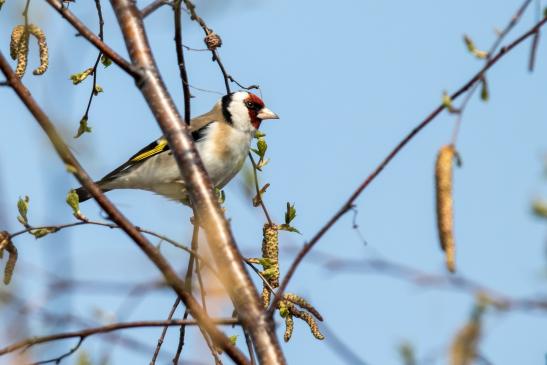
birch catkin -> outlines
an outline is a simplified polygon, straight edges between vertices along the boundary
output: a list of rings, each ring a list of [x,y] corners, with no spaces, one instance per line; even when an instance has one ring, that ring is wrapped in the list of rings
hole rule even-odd
[[[278,225],[266,223],[263,228],[263,232],[262,255],[265,260],[263,265],[264,269],[262,273],[268,281],[271,287],[276,288],[279,286],[279,265],[278,261],[279,255],[279,232]],[[269,306],[271,294],[268,287],[264,285],[262,293],[262,297],[263,303],[266,308]]]
[[[441,247],[445,253],[446,265],[449,271],[455,272],[455,246],[453,222],[453,197],[452,193],[453,179],[453,174],[452,174],[454,158],[456,157],[456,152],[453,145],[444,145],[439,151],[436,162],[435,169],[436,191],[436,204],[437,222]]]
[[[49,62],[48,59],[48,49],[45,35],[41,28],[33,24],[29,24],[28,26],[22,25],[18,25],[13,28],[11,36],[10,49],[10,55],[13,60],[17,59],[17,65],[15,71],[16,77],[21,78],[24,76],[28,62],[29,42],[29,38],[31,34],[37,39],[40,53],[40,66],[33,71],[33,75],[41,75],[47,70]]]
[[[48,61],[48,49],[45,35],[41,28],[33,24],[29,24],[28,29],[29,33],[36,37],[38,42],[39,50],[40,62],[40,66],[33,71],[33,75],[41,75],[47,70],[49,62]]]
[[[13,60],[17,59],[18,51],[22,35],[23,36],[25,28],[24,25],[18,25],[13,28],[11,36],[10,49],[10,55]]]
[[[13,28],[11,36],[10,49],[10,55],[12,59],[17,60],[17,65],[15,71],[15,73],[18,78],[22,78],[26,70],[27,65],[28,49],[28,33],[25,29],[25,25],[18,25]]]

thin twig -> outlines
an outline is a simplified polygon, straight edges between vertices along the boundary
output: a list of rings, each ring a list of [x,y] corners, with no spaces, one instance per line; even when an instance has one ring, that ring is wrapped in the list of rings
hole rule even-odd
[[[155,364],[165,337],[169,326],[168,327],[167,325],[163,327],[161,334],[159,338],[152,358],[150,362],[150,365],[154,365]],[[169,313],[167,320],[171,321],[175,312],[177,308],[180,303],[180,298],[177,297],[175,302],[172,307]]]
[[[492,302],[504,310],[519,310],[523,311],[534,310],[547,311],[547,299],[521,298],[514,298],[506,294],[501,293],[482,284],[473,280],[460,275],[443,275],[426,272],[403,264],[380,258],[370,259],[354,259],[356,260],[338,258],[326,253],[318,251],[314,251],[309,257],[308,263],[315,264],[332,273],[350,272],[357,273],[375,273],[389,276],[397,278],[421,287],[436,288],[445,288],[456,289],[474,296],[481,294],[486,295]]]
[[[86,220],[63,224],[42,226],[30,226],[16,232],[9,234],[10,240],[18,236],[35,230],[46,229],[54,230],[56,232],[64,229],[86,225],[92,225],[114,229],[123,229],[115,223],[98,222],[87,219]],[[186,252],[192,255],[198,259],[200,263],[206,266],[220,282],[222,282],[219,274],[210,262],[196,251],[174,240],[169,237],[151,230],[136,226],[135,228],[140,232],[152,236],[168,243],[173,246]]]
[[[535,68],[535,63],[538,45],[539,45],[540,35],[540,31],[538,30],[535,34],[533,38],[531,48],[529,62],[529,72],[533,72]]]
[[[190,102],[191,95],[190,95],[188,75],[187,73],[182,44],[182,35],[181,12],[181,0],[175,0],[173,6],[174,22],[175,38],[174,36],[175,46],[180,77],[182,83],[184,107],[184,120],[189,126],[191,117]]]
[[[86,337],[80,337],[76,345],[69,350],[63,354],[57,357],[46,360],[39,361],[32,364],[33,365],[45,364],[52,363],[58,364],[64,359],[68,357],[74,353],[79,349],[83,342],[85,338]]]
[[[254,182],[256,193],[257,198],[260,205],[261,206],[269,225],[273,225],[273,222],[270,216],[266,206],[262,198],[262,196],[259,185],[258,184],[258,176],[257,171],[258,169],[253,157],[250,151],[248,155],[252,164],[253,170]]]
[[[207,310],[205,296],[205,291],[199,268],[199,260],[194,259],[193,255],[191,255],[187,267],[186,277],[185,279],[188,284],[188,291],[192,293],[192,274],[194,270],[194,265],[195,263],[199,285],[203,308],[207,314]],[[216,365],[221,365],[222,363],[218,354],[217,350],[213,344],[208,334],[202,330],[201,331],[202,335],[212,355]],[[179,341],[176,353],[172,361],[174,365],[177,365],[183,348],[185,337],[186,326],[181,325],[180,330]],[[194,227],[192,237],[192,249],[194,252],[198,252],[199,238],[199,221],[196,215],[194,215]],[[187,319],[189,314],[190,314],[187,308],[183,316],[183,320]]]
[[[90,94],[87,106],[84,114],[82,119],[89,120],[89,113],[92,101],[94,97],[97,93],[96,89],[97,83],[97,71],[99,63],[103,54],[99,49],[97,57],[94,64],[92,68],[93,80]],[[96,7],[99,21],[99,31],[98,36],[100,40],[104,42],[104,22],[100,0],[95,0]]]
[[[244,86],[238,82],[229,74],[224,66],[216,49],[210,49],[212,56],[212,60],[217,63],[221,72],[223,76],[226,92],[227,94],[231,93],[230,82],[236,83],[240,88],[248,90],[261,88],[257,85],[251,85],[247,87]],[[200,26],[203,30],[206,36],[208,36],[213,33],[212,29],[208,27],[204,20],[198,15],[196,11],[195,6],[190,0],[182,0],[185,4],[187,9],[190,14],[192,20],[195,20]]]
[[[140,11],[142,17],[144,18],[151,14],[161,7],[165,5],[169,5],[171,2],[168,0],[155,0]]]
[[[203,30],[206,36],[208,36],[213,33],[212,29],[208,27],[202,18],[196,13],[195,6],[190,0],[183,0],[187,9],[190,13],[191,19],[197,22]],[[219,56],[217,51],[214,49],[210,49],[212,56],[212,60],[217,63],[220,69],[223,76],[226,92],[227,94],[231,93],[230,85],[229,80],[229,76]]]
[[[29,22],[28,17],[29,8],[30,4],[30,0],[26,0],[25,6],[23,11],[22,14],[24,18],[25,29],[28,29]]]
[[[78,331],[59,333],[51,335],[38,337],[34,337],[19,341],[0,349],[0,356],[10,353],[17,350],[25,348],[25,349],[38,344],[72,338],[77,338],[84,339],[90,336],[98,334],[106,333],[123,329],[149,327],[179,326],[183,324],[188,325],[199,325],[198,321],[194,320],[188,320],[184,321],[180,320],[158,320],[154,321],[141,321],[120,323],[116,323],[103,326],[90,328]],[[210,319],[217,325],[236,325],[240,324],[239,321],[232,318],[219,318],[217,319]]]
[[[255,267],[253,263],[248,260],[245,260],[245,262],[259,277],[268,290],[274,295],[276,295],[276,291],[275,290],[271,285],[269,281],[263,275],[258,268]]]
[[[272,316],[277,304],[281,298],[297,268],[304,258],[329,229],[346,213],[350,210],[355,201],[370,184],[405,146],[424,128],[430,123],[446,108],[441,104],[435,109],[396,145],[372,172],[358,187],[341,207],[313,237],[310,241],[303,246],[295,258],[285,276],[269,309],[269,314]],[[452,100],[456,99],[472,87],[476,82],[480,80],[483,74],[513,49],[519,45],[531,36],[547,22],[547,18],[544,18],[529,30],[508,45],[501,48],[499,52],[477,73],[465,84],[450,96]]]
[[[91,323],[91,321],[83,319],[72,314],[59,314],[49,311],[44,308],[38,308],[34,305],[27,304],[24,300],[16,296],[11,292],[0,291],[0,298],[9,298],[4,302],[11,304],[14,310],[15,311],[25,318],[27,318],[35,312],[37,312],[42,322],[47,324],[49,328],[54,328],[61,324],[65,324],[69,323],[84,327],[88,327],[96,325],[96,323]],[[148,345],[148,344],[118,333],[109,333],[99,338],[102,341],[107,341],[111,343],[114,341],[132,350],[138,351],[142,353],[149,353],[153,350]],[[13,321],[18,328],[21,324],[21,319],[14,318]],[[168,358],[163,355],[164,360]],[[7,326],[8,330],[11,326]]]
[[[535,68],[535,65],[537,50],[539,44],[540,34],[540,30],[538,30],[535,34],[533,38],[530,51],[529,64],[529,72],[533,72]],[[536,22],[540,20],[542,15],[541,5],[541,1],[539,0],[535,0],[536,6]]]
[[[254,352],[252,340],[250,336],[246,330],[244,330],[244,334],[248,350],[251,363],[251,365],[256,365],[256,360]]]
[[[195,263],[196,268],[195,269],[196,275],[198,279],[198,285],[200,290],[201,302],[205,312],[207,312],[206,293],[206,292],[202,276],[201,267],[201,261],[203,260],[196,260]]]
[[[516,12],[511,18],[509,22],[506,26],[500,33],[488,51],[484,64],[488,64],[492,59],[493,54],[495,53],[505,38],[516,25],[530,4],[532,0],[525,0]],[[456,119],[452,133],[451,144],[456,145],[457,140],[461,127],[463,115],[466,108],[472,97],[480,85],[480,81],[485,81],[486,68],[482,70],[480,76],[467,93],[461,104],[457,109],[457,113]],[[539,28],[537,28],[536,35],[539,30]]]
[[[194,262],[195,260],[194,255],[190,255],[188,261],[186,273],[185,277],[186,289],[188,292],[192,292],[192,278],[194,267]],[[186,326],[181,325],[179,332],[179,341],[177,347],[176,353],[172,361],[174,365],[177,365],[183,348],[185,337]],[[199,236],[199,221],[196,214],[194,214],[193,230],[191,247],[194,252],[197,252]],[[188,308],[186,308],[183,315],[183,320],[186,320],[190,314]]]
[[[127,73],[135,78],[139,78],[140,73],[138,69],[122,57],[105,43],[87,27],[86,27],[84,23],[73,14],[68,8],[64,7],[62,1],[58,0],[46,0],[56,11],[60,13],[62,17],[66,19],[79,33],[117,65]]]
[[[323,323],[321,326],[321,330],[327,339],[326,343],[340,358],[344,360],[346,364],[353,365],[367,365],[367,363],[353,350],[348,346],[347,341],[336,334],[327,324]]]

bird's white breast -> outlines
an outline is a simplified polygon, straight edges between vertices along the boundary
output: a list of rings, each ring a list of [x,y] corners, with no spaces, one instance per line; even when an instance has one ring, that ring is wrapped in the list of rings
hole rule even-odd
[[[237,130],[226,124],[220,123],[214,123],[208,128],[206,137],[197,143],[197,148],[205,167],[211,178],[213,183],[216,187],[221,188],[227,184],[237,173],[241,168],[249,151],[250,142],[252,137],[251,132]]]

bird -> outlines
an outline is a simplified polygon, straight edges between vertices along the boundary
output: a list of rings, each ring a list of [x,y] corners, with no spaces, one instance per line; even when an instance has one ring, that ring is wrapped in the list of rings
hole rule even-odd
[[[222,189],[241,169],[250,150],[250,143],[255,136],[263,120],[280,118],[276,114],[266,107],[263,101],[255,94],[245,91],[237,91],[223,96],[217,101],[209,112],[191,119],[189,129],[197,150],[210,177],[215,188]],[[182,178],[176,162],[165,137],[161,137],[137,152],[121,165],[96,182],[103,192],[119,189],[139,189],[153,192],[169,199],[190,205],[185,182]],[[75,189],[80,202],[90,199],[92,195],[83,187]]]

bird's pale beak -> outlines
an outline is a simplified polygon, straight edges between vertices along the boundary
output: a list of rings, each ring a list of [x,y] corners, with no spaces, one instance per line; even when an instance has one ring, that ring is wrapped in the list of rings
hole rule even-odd
[[[257,118],[261,119],[259,120],[274,119],[279,119],[278,115],[273,112],[267,108],[265,107],[261,109],[257,115]]]

